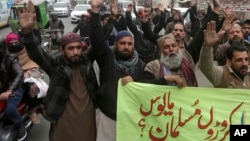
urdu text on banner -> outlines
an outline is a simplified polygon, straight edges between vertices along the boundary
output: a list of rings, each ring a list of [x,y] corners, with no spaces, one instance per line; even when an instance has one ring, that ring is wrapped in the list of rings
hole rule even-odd
[[[118,92],[117,113],[117,141],[164,141],[168,140],[173,141],[204,141],[213,140],[217,141],[221,140],[225,141],[229,141],[229,130],[230,124],[250,124],[250,90],[236,89],[229,89],[188,87],[181,89],[171,86],[163,86],[150,84],[130,82],[125,87],[119,82]]]

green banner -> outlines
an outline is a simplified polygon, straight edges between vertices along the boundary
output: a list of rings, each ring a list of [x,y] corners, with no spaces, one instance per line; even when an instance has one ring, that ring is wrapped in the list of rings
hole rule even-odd
[[[250,90],[234,89],[202,88],[188,87],[181,89],[176,87],[155,85],[142,83],[130,83],[123,87],[119,81],[118,94],[117,123],[117,141],[195,141],[209,141],[213,140],[217,141],[221,140],[225,141],[229,141],[229,130],[230,124],[250,124]]]

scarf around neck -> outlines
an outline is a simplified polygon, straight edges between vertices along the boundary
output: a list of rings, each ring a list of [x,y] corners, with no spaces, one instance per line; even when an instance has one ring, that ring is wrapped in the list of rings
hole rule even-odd
[[[135,73],[134,72],[136,68],[136,65],[138,61],[138,54],[134,49],[134,52],[133,57],[129,60],[123,60],[115,59],[115,64],[116,70],[121,71],[127,74]]]

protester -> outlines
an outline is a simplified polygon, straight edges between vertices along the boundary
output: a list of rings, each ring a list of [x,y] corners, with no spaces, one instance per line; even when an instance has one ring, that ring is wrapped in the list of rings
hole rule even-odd
[[[32,72],[36,71],[36,75],[41,77],[42,75],[40,71],[39,66],[28,57],[26,50],[23,43],[21,43],[20,38],[17,33],[12,32],[6,35],[6,43],[8,47],[8,51],[11,53],[15,54],[18,58],[19,63],[21,67],[24,72],[24,86],[23,84],[24,92],[24,98],[26,102],[27,100],[29,110],[29,114],[30,118],[33,123],[38,124],[40,123],[40,120],[37,114],[37,111],[40,107],[43,101],[43,99],[37,97],[38,93],[42,92],[44,91],[40,90],[39,89],[35,82],[32,82],[28,81],[28,78],[33,77],[31,76]],[[45,89],[48,87],[44,88]]]
[[[185,25],[183,23],[179,22],[178,22],[174,24],[172,32],[171,32],[175,38],[176,41],[179,47],[179,48],[184,49],[185,49],[189,46],[188,45],[185,40],[185,36],[187,35],[185,31],[186,31],[185,29]]]
[[[233,45],[238,45],[242,46],[243,45],[250,49],[250,43],[246,40],[245,40],[243,35],[243,31],[241,27],[238,23],[235,22],[235,16],[237,15],[232,14],[231,15],[227,15],[222,26],[221,30],[225,31],[225,35],[227,39],[228,40],[224,41],[226,43],[222,43],[218,45],[214,45],[214,60],[218,62],[218,65],[222,66],[226,64],[226,52],[227,48],[228,48]],[[218,42],[221,42],[222,38],[221,40]]]
[[[73,30],[72,32],[77,33],[80,29],[80,36],[83,37],[89,37],[90,28],[89,21],[89,13],[85,13],[81,15],[81,21],[79,21],[79,22]]]
[[[184,87],[185,86],[190,86],[194,87],[198,85],[195,74],[195,65],[190,55],[186,50],[180,49],[173,35],[172,34],[168,34],[168,35],[163,36],[157,40],[158,45],[160,48],[160,58],[155,60],[148,63],[147,64],[144,70],[145,72],[142,79],[139,81],[158,84],[167,85],[176,85],[180,88]]]
[[[173,14],[173,20],[167,24],[166,28],[165,29],[165,35],[171,33],[173,29],[175,24],[178,22],[182,22],[183,21],[180,16],[179,14],[175,14],[174,16]]]
[[[51,127],[49,137],[50,141],[67,141],[71,140],[78,141],[96,141],[96,133],[95,110],[95,92],[97,89],[97,83],[95,74],[92,68],[92,62],[96,57],[97,52],[102,49],[94,46],[90,49],[88,54],[83,54],[81,36],[75,33],[70,32],[62,36],[61,43],[61,54],[55,58],[44,52],[33,33],[32,32],[32,28],[35,23],[34,6],[30,0],[25,8],[24,12],[19,14],[19,23],[22,30],[23,37],[22,40],[25,45],[29,57],[35,62],[47,73],[50,78],[49,88],[46,96],[44,99],[45,108],[44,117],[51,123]]]
[[[215,45],[223,35],[226,31],[221,31],[218,33],[216,33],[215,28],[215,22],[213,21],[208,24],[207,28],[204,32],[204,46],[203,46],[201,51],[199,63],[199,67],[200,69],[203,73],[214,86],[215,87],[222,88],[226,88],[249,89],[250,87],[249,79],[250,75],[248,65],[249,67],[249,50],[243,45],[233,45],[229,47],[226,51],[227,62],[226,65],[222,66],[217,66],[217,65],[213,63],[213,45]]]
[[[134,49],[134,42],[133,35],[129,31],[125,30],[119,31],[115,37],[113,50],[108,47],[105,43],[105,38],[103,29],[101,25],[99,10],[100,7],[104,0],[92,0],[91,3],[92,8],[92,12],[90,18],[91,29],[90,32],[90,38],[92,43],[92,47],[102,47],[97,53],[102,60],[98,63],[100,69],[100,88],[97,97],[97,101],[99,109],[97,111],[97,141],[116,141],[116,122],[117,98],[117,94],[118,80],[121,79],[121,83],[125,84],[132,81],[137,81],[140,75],[143,71],[145,65],[143,61],[139,59],[138,54]]]
[[[193,5],[191,6],[190,13],[191,28],[190,35],[192,38],[196,36],[195,35],[200,31],[198,30],[203,30],[202,27],[207,20],[207,19],[212,11],[211,4],[210,5],[210,0],[206,0],[206,2],[208,6],[207,5],[207,10],[204,8],[196,9],[198,8],[197,4],[198,6],[198,0],[195,0]],[[217,14],[219,14],[219,11],[217,11]]]
[[[201,46],[203,42],[203,30],[200,30],[192,40],[188,46],[185,46],[184,38],[185,32],[181,32],[181,31],[185,31],[184,26],[183,24],[178,23],[174,26],[174,31],[173,29],[172,33],[175,37],[178,44],[181,48],[185,48],[189,53],[192,57],[195,64],[196,64],[199,58]],[[151,10],[145,9],[144,12],[143,17],[142,15],[140,19],[142,24],[142,28],[144,32],[144,35],[151,41],[157,45],[157,39],[161,37],[161,35],[156,34],[152,32],[149,25],[150,25],[148,18],[149,18],[149,11]],[[213,6],[214,4],[213,10],[210,14],[206,20],[205,24],[203,25],[201,29],[203,29],[206,27],[207,21],[214,20],[218,19],[218,15],[219,9],[221,9],[220,5],[219,0],[213,0]]]
[[[23,72],[18,62],[18,58],[14,55],[8,53],[7,50],[5,43],[6,45],[4,38],[0,37],[0,89],[0,100],[7,100],[5,111],[6,116],[14,123],[14,128],[16,128],[18,132],[17,133],[17,141],[22,141],[26,138],[27,134],[27,132],[23,123],[23,120],[19,113],[17,109],[20,102],[21,102],[23,95],[23,90],[21,86],[22,86],[23,82]]]
[[[138,54],[140,59],[141,59],[146,63],[155,59],[158,55],[157,46],[146,38],[145,37],[140,27],[140,25],[136,25],[133,23],[131,14],[132,10],[132,6],[128,6],[126,10],[126,20],[129,30],[133,33],[134,39],[134,47]]]
[[[110,2],[110,16],[106,24],[103,25],[105,38],[111,48],[114,44],[114,40],[117,33],[118,32],[122,30],[127,30],[127,24],[125,19],[121,12],[121,8],[117,5],[116,1],[112,0]]]
[[[108,21],[110,16],[110,12],[106,12],[101,15],[102,26],[104,26]]]

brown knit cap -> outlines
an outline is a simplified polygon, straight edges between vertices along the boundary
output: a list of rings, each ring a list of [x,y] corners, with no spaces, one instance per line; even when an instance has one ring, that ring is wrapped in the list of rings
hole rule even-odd
[[[66,45],[73,42],[82,42],[81,36],[78,34],[76,33],[70,32],[65,34],[64,34],[61,39],[61,46],[64,47],[66,46],[64,45]]]

